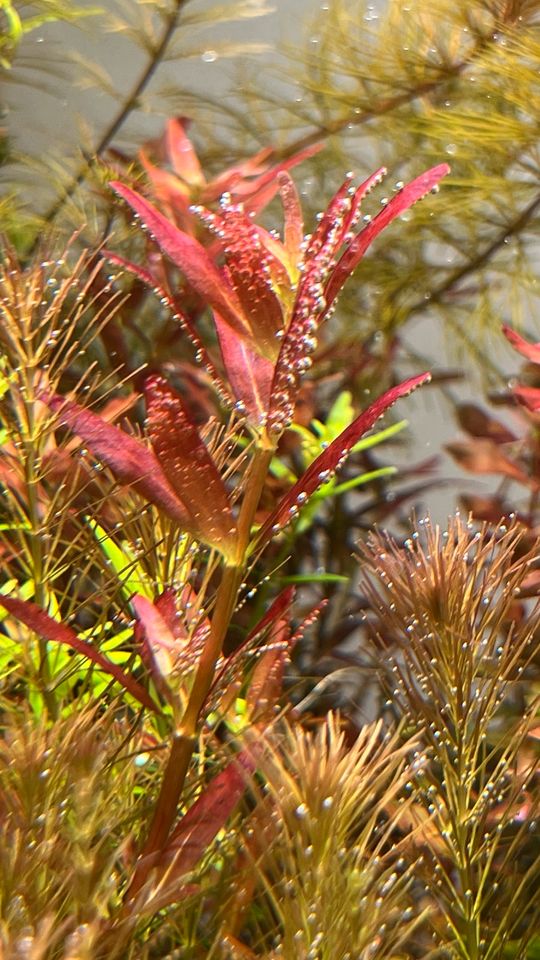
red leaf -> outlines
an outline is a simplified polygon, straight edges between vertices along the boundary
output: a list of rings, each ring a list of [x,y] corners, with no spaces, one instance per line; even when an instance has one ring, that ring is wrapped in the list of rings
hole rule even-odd
[[[242,646],[248,645],[261,634],[268,627],[274,626],[288,614],[292,605],[297,589],[293,586],[288,586],[281,591],[271,604],[263,616],[252,629]]]
[[[284,213],[284,245],[291,262],[295,267],[300,260],[301,250],[304,234],[304,225],[302,209],[295,185],[288,173],[282,171],[278,176],[279,189]]]
[[[242,182],[237,183],[232,191],[235,198],[241,199],[246,210],[255,213],[261,210],[273,199],[279,188],[278,178],[279,174],[292,168],[315,155],[324,148],[324,144],[319,143],[307,147],[285,160],[273,166],[250,183]]]
[[[191,515],[192,524],[203,541],[228,556],[234,555],[236,548],[236,525],[232,514],[226,489],[216,466],[180,398],[161,377],[148,378],[145,387],[148,432],[156,455],[168,481]]]
[[[521,583],[519,589],[519,598],[525,598],[536,597],[540,596],[540,570],[534,570],[527,574]],[[540,731],[540,727],[536,729]]]
[[[215,388],[222,398],[225,393],[225,386],[209,356],[207,351],[197,332],[193,323],[187,314],[182,311],[177,303],[163,287],[155,276],[149,271],[108,250],[102,250],[102,255],[107,261],[129,272],[145,285],[149,287],[171,311],[174,319],[178,321],[182,329],[187,335],[197,353],[197,359],[206,369],[212,379]],[[226,401],[231,399],[224,396]]]
[[[281,624],[270,632],[269,644],[273,647],[263,651],[253,671],[246,696],[246,700],[250,722],[260,724],[265,724],[275,717],[276,707],[278,711],[283,688],[283,681],[286,663],[289,659],[292,649],[290,642],[290,631],[286,625]]]
[[[383,229],[436,186],[441,179],[450,172],[448,164],[440,164],[425,172],[403,188],[400,192],[396,194],[371,222],[361,232],[352,242],[339,261],[331,277],[326,290],[326,296],[327,306],[331,305],[346,280],[355,269],[369,246]]]
[[[520,385],[513,388],[512,392],[516,399],[532,412],[536,413],[540,411],[540,389],[536,388]]]
[[[387,391],[380,397],[365,411],[356,418],[315,460],[292,488],[282,499],[273,513],[269,516],[257,535],[256,548],[262,547],[276,533],[294,518],[302,504],[306,502],[321,484],[325,483],[336,470],[354,445],[397,400],[407,395],[421,385],[430,381],[430,373],[425,373],[409,379]]]
[[[177,646],[175,638],[157,607],[148,598],[136,593],[131,599],[131,603],[142,629],[146,645],[147,661],[154,680],[158,680],[158,685],[162,688],[161,679],[169,677],[172,672],[174,664],[174,656]],[[164,688],[159,691],[165,693]]]
[[[155,455],[140,441],[114,426],[104,421],[102,417],[81,406],[58,395],[43,398],[52,410],[59,414],[59,422],[73,431],[89,446],[95,456],[109,466],[122,484],[131,485],[148,500],[188,530],[193,530],[187,509],[178,499],[168,482]]]
[[[189,185],[200,187],[206,182],[195,150],[185,131],[184,123],[182,118],[173,118],[168,121],[166,128],[166,143],[168,157],[176,174]]]
[[[337,254],[346,230],[346,224],[349,224],[352,207],[351,196],[354,173],[348,173],[344,181],[329,202],[312,235],[307,247],[304,259],[309,268],[310,262],[319,252],[325,243],[330,239],[335,254]]]
[[[141,163],[144,168],[151,183],[153,195],[157,200],[167,211],[168,215],[172,216],[176,224],[190,235],[194,235],[194,217],[190,210],[191,200],[188,188],[173,174],[156,166],[146,157],[145,153],[141,149],[139,156]]]
[[[203,246],[194,238],[180,230],[143,197],[128,187],[118,182],[111,182],[111,187],[126,200],[150,232],[162,250],[184,274],[189,283],[208,305],[219,311],[225,320],[238,335],[251,340],[251,333],[239,303],[230,285],[211,260]]]
[[[163,874],[163,882],[157,895],[161,909],[169,903],[177,902],[184,894],[184,888],[178,886],[178,881],[194,868],[218,833],[222,829],[244,793],[250,775],[256,767],[252,752],[243,751],[215,777],[183,817],[171,835],[164,850],[159,855],[151,854],[152,866],[155,871],[155,887],[159,885]]]
[[[502,498],[495,495],[461,494],[460,499],[463,508],[467,514],[472,514],[474,519],[491,523],[500,523],[503,517],[507,517],[514,512],[505,502]]]
[[[380,167],[361,184],[356,189],[352,200],[350,213],[344,222],[339,242],[343,243],[347,234],[357,223],[360,216],[360,211],[361,203],[372,190],[382,182],[387,173],[386,167]]]
[[[490,439],[477,439],[473,442],[454,442],[446,445],[446,449],[462,468],[476,474],[492,474],[506,476],[528,486],[538,486],[533,478],[527,476],[519,466],[503,454],[497,445]]]
[[[256,627],[251,631],[246,644],[260,634],[266,633],[261,653],[250,680],[246,699],[251,720],[258,723],[262,720],[271,720],[282,693],[284,671],[294,646],[291,640],[290,609],[295,592],[293,588],[288,587],[280,593]]]
[[[226,262],[225,272],[247,318],[258,349],[268,358],[275,359],[279,351],[279,345],[276,335],[283,327],[283,318],[281,305],[268,279],[272,275],[273,257],[262,242],[257,228],[239,204],[226,203],[222,208],[220,223]]]
[[[512,329],[507,326],[503,326],[503,333],[513,348],[523,356],[534,363],[540,364],[540,343],[536,343],[532,344],[527,341]]]
[[[250,422],[258,428],[265,424],[270,402],[270,392],[273,374],[272,362],[257,353],[253,352],[245,342],[239,339],[216,312],[214,318],[224,364],[230,385],[237,402],[243,406]]]
[[[295,587],[286,587],[272,603],[266,612],[245,638],[224,661],[214,678],[210,695],[221,688],[226,674],[231,671],[235,664],[244,657],[247,651],[253,646],[254,642],[263,632],[267,627],[271,627],[283,614],[285,610],[289,609],[295,594]],[[228,688],[224,696],[227,697],[229,692]]]
[[[113,663],[90,644],[80,639],[72,629],[56,621],[37,605],[31,602],[12,597],[0,596],[0,605],[45,640],[64,644],[70,647],[78,653],[84,655],[111,676],[142,705],[158,713],[158,708],[146,690],[133,678],[124,672],[120,667]]]
[[[465,403],[457,406],[456,410],[459,423],[463,430],[473,437],[490,439],[499,444],[509,443],[516,440],[515,435],[500,421],[492,417],[474,403]]]

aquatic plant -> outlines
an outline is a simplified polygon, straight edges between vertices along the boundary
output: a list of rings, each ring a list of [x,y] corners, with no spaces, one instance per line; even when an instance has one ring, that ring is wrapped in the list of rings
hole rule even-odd
[[[259,777],[278,788],[277,758],[287,729],[276,721],[288,657],[318,614],[318,603],[292,625],[293,587],[285,587],[234,641],[235,618],[245,616],[264,570],[264,551],[331,478],[365,433],[393,403],[430,379],[422,373],[390,388],[357,416],[349,416],[262,518],[260,501],[282,437],[292,422],[301,381],[309,369],[319,327],[332,311],[341,288],[379,232],[436,185],[449,169],[443,163],[410,183],[366,226],[360,219],[360,204],[380,172],[356,189],[347,177],[310,236],[305,238],[299,200],[287,172],[276,170],[285,216],[283,240],[267,232],[226,196],[218,212],[197,208],[196,213],[218,239],[205,247],[130,188],[114,183],[162,250],[163,266],[153,254],[150,269],[103,254],[154,288],[180,321],[224,406],[222,422],[197,423],[188,403],[160,374],[146,376],[144,433],[113,422],[133,410],[136,397],[120,394],[113,402],[107,382],[94,377],[90,354],[100,349],[122,292],[101,279],[96,257],[83,256],[68,270],[70,252],[22,271],[10,251],[2,277],[4,523],[2,529],[6,576],[2,590],[4,702],[12,729],[28,741],[30,754],[49,760],[51,729],[66,745],[61,769],[51,779],[62,791],[76,773],[72,744],[80,728],[91,730],[92,777],[105,765],[113,783],[129,756],[136,758],[125,786],[132,804],[97,861],[75,841],[76,855],[88,861],[87,883],[96,887],[85,918],[62,880],[47,908],[32,886],[26,896],[12,880],[21,901],[19,938],[28,926],[37,957],[47,935],[52,957],[69,948],[109,957],[131,955],[142,942],[150,957],[160,936],[161,911],[187,903],[198,949],[220,950],[221,933],[240,944],[245,924],[230,926],[229,910],[240,911],[241,888],[231,881],[217,892],[233,858],[242,856],[256,913],[263,873],[275,874],[270,862],[253,872],[242,850],[242,823],[250,830],[251,815],[277,823],[271,800],[256,801]],[[319,754],[328,736],[328,767],[342,762],[352,796],[366,812],[361,838],[352,799],[345,801],[335,843],[350,844],[350,879],[359,878],[371,850],[376,861],[384,841],[374,830],[377,806],[399,796],[410,746],[386,740],[380,724],[364,732],[349,751],[337,721],[329,720],[321,741],[308,734],[298,740],[298,751]],[[43,798],[46,832],[35,844],[49,843],[54,863],[68,840],[55,797]],[[411,881],[406,874],[385,907],[394,931],[388,942],[402,942],[415,927],[398,921]],[[198,298],[197,321],[182,314],[175,288],[176,270],[183,276],[182,296]],[[359,945],[376,940],[375,921],[367,911],[355,927]],[[386,853],[381,868],[374,866],[373,881],[384,888],[395,856]],[[279,927],[283,953],[292,950],[290,920],[284,912]],[[116,880],[105,902],[100,887],[113,862]],[[221,906],[210,925],[204,920],[206,908],[217,896]],[[220,839],[231,817],[240,817],[228,844]],[[165,942],[186,944],[185,935],[168,927]],[[52,865],[44,852],[43,885],[46,890]],[[88,850],[102,850],[89,825]],[[261,949],[277,934],[261,929]],[[30,774],[21,762],[17,792]],[[29,708],[13,709],[21,690]],[[111,736],[99,710],[114,724]],[[215,332],[201,319],[210,312]]]
[[[420,740],[407,793],[414,798],[409,816],[411,842],[420,855],[417,876],[435,910],[429,919],[435,952],[462,957],[531,956],[536,948],[540,906],[538,883],[540,856],[536,834],[539,798],[536,748],[538,701],[529,684],[536,685],[538,672],[538,611],[521,611],[517,599],[537,550],[521,549],[525,532],[519,524],[478,529],[456,517],[444,532],[424,521],[403,545],[380,533],[361,549],[364,588],[371,602],[373,638],[387,666],[388,705],[406,724],[406,729]]]

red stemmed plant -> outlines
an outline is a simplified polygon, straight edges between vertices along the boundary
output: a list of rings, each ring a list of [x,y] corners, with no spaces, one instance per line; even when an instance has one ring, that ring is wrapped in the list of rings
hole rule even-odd
[[[509,426],[491,413],[471,403],[457,405],[458,422],[469,439],[452,442],[446,447],[457,463],[472,474],[497,476],[500,481],[496,492],[462,495],[463,504],[477,519],[491,523],[498,523],[503,516],[517,515],[522,523],[530,529],[532,543],[538,534],[538,500],[540,489],[538,418],[540,411],[540,391],[538,387],[540,364],[540,344],[530,342],[510,327],[504,326],[503,332],[510,345],[527,361],[519,377],[525,382],[513,383],[509,389],[492,397],[493,402],[509,408],[513,416]],[[536,593],[540,582],[538,571],[534,571],[527,579],[524,589]],[[523,491],[518,503],[511,485],[515,485]]]
[[[152,601],[136,595],[131,602],[138,621],[135,630],[141,656],[156,691],[152,696],[101,660],[101,665],[142,704],[156,710],[171,706],[174,726],[169,755],[148,835],[143,845],[126,902],[132,901],[156,865],[166,868],[188,837],[192,852],[185,854],[186,871],[226,819],[232,803],[220,804],[229,787],[231,803],[243,792],[243,771],[257,761],[250,752],[222,774],[175,828],[179,802],[201,723],[209,704],[218,672],[227,666],[221,653],[242,585],[254,556],[289,522],[320,485],[328,480],[360,438],[393,403],[430,379],[424,372],[388,390],[341,433],[298,480],[258,530],[253,526],[269,467],[282,434],[291,423],[302,379],[311,366],[320,325],[331,315],[341,289],[378,233],[435,186],[449,170],[443,163],[418,177],[393,196],[373,219],[361,218],[361,202],[386,171],[380,170],[355,189],[349,175],[327,207],[310,236],[305,237],[301,206],[293,183],[284,169],[261,174],[257,190],[250,194],[248,209],[239,200],[237,179],[235,196],[224,195],[218,212],[199,206],[192,210],[216,239],[206,248],[189,229],[181,229],[141,195],[118,181],[111,186],[130,206],[168,261],[181,273],[184,284],[212,314],[221,356],[213,356],[173,292],[164,289],[155,270],[129,263],[112,254],[106,255],[155,289],[167,301],[193,341],[222,398],[235,408],[234,433],[244,429],[248,445],[239,469],[238,492],[232,493],[221,461],[203,437],[182,399],[161,376],[151,376],[145,384],[146,440],[126,432],[71,399],[55,394],[42,397],[63,426],[78,436],[97,459],[108,466],[121,484],[129,485],[181,531],[211,550],[215,570],[220,569],[212,610],[200,622],[188,645],[176,628],[175,609],[186,597],[163,594]],[[77,646],[75,634],[60,631],[42,610],[24,601],[6,600],[6,608],[48,639]],[[261,706],[281,675],[284,653],[264,658],[251,695],[254,719],[259,724],[266,714]],[[282,240],[255,223],[250,213],[278,187],[285,220]],[[283,626],[283,610],[288,610],[292,597],[285,593],[251,639],[278,631],[278,649],[289,649],[294,638]],[[186,147],[183,128],[174,129],[186,179],[201,178],[194,156]],[[179,657],[189,673],[189,683],[178,667]]]
[[[271,163],[272,148],[264,148],[256,154],[231,166],[209,181],[206,177],[194,146],[188,135],[189,121],[185,118],[178,117],[168,120],[163,136],[139,152],[139,159],[147,175],[152,193],[159,205],[176,224],[186,232],[197,235],[199,225],[192,209],[193,203],[212,204],[228,192],[235,202],[242,202],[245,211],[256,214],[273,199],[278,189],[277,174],[290,169],[319,152],[324,145],[316,144],[309,146],[278,163]],[[160,164],[153,163],[153,158],[158,159]]]

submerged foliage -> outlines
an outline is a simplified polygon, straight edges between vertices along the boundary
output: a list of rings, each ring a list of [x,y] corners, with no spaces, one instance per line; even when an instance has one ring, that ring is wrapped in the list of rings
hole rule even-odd
[[[392,818],[380,836],[379,806],[398,801],[410,749],[377,725],[362,732],[350,749],[338,719],[330,718],[319,736],[300,735],[279,720],[285,670],[295,647],[318,614],[318,604],[292,626],[293,588],[275,593],[263,613],[248,604],[260,582],[272,580],[266,551],[321,486],[333,493],[333,474],[388,407],[430,378],[424,373],[392,387],[360,414],[336,419],[328,444],[309,458],[299,478],[282,473],[285,489],[270,509],[261,500],[283,436],[293,420],[301,384],[316,345],[313,336],[333,308],[341,287],[379,231],[430,190],[448,170],[443,164],[413,181],[370,223],[358,231],[360,204],[373,179],[354,190],[348,178],[309,237],[304,238],[300,204],[288,173],[276,170],[286,216],[282,244],[226,198],[219,213],[197,210],[221,241],[204,245],[129,188],[115,184],[154,235],[165,259],[150,255],[152,270],[125,263],[131,272],[159,290],[192,339],[224,410],[205,424],[197,423],[189,404],[159,373],[144,379],[145,428],[113,422],[135,410],[136,395],[107,396],[119,377],[98,381],[90,357],[101,350],[123,295],[102,279],[100,263],[85,254],[72,264],[69,249],[61,258],[22,269],[9,250],[2,276],[3,482],[3,703],[8,723],[38,757],[51,755],[47,742],[53,729],[67,748],[51,782],[68,791],[79,757],[70,753],[80,725],[93,737],[91,750],[105,795],[127,761],[130,774],[114,803],[125,806],[102,848],[93,829],[73,841],[73,859],[87,861],[89,909],[83,918],[77,896],[64,897],[72,875],[56,877],[39,838],[43,899],[32,885],[26,893],[6,891],[6,949],[10,949],[12,899],[22,898],[20,929],[37,956],[69,956],[69,948],[105,957],[165,954],[169,945],[185,945],[189,922],[197,955],[222,955],[223,944],[261,938],[254,955],[266,955],[276,939],[273,862],[250,864],[251,819],[272,831],[284,799],[277,781],[295,779],[303,792],[310,754],[330,770],[342,763],[347,790],[331,823],[344,822],[333,843],[348,850],[345,889],[351,901],[368,886],[366,861],[373,855],[372,880],[384,888],[396,856],[382,852],[400,817]],[[406,871],[386,907],[389,944],[405,941],[418,921],[402,926],[399,909],[411,882]],[[53,859],[62,856],[64,806],[51,793],[44,816]],[[378,940],[381,918],[372,916],[367,902],[350,931],[362,950]],[[209,308],[217,331],[221,358],[211,340],[207,349],[195,326]],[[299,747],[297,770],[279,774],[279,759],[290,735]],[[281,950],[290,955],[298,940],[285,909],[280,922]],[[12,750],[16,793],[30,774]],[[226,878],[238,859],[250,894]],[[197,298],[192,316],[178,315],[180,298]],[[6,829],[15,829],[12,795],[6,793]],[[308,915],[323,888],[302,891]],[[168,294],[177,282],[168,261],[183,275],[181,293]],[[291,843],[277,832],[271,844],[279,861],[279,843]],[[302,865],[292,847],[291,880]],[[102,868],[116,879],[104,894]],[[215,898],[220,905],[211,923],[205,917]],[[19,871],[22,879],[34,868],[32,857]],[[165,908],[172,910],[170,926],[160,919]],[[239,821],[225,843],[225,825]],[[329,850],[320,847],[321,871]],[[241,637],[232,639],[238,615]]]
[[[433,460],[394,469],[385,460],[403,421],[370,433],[386,410],[432,378],[426,373],[401,374],[400,333],[406,320],[435,305],[454,330],[463,307],[498,294],[493,268],[510,238],[529,234],[537,206],[533,58],[538,12],[536,1],[390,4],[383,17],[371,7],[329,0],[312,35],[301,98],[253,96],[245,77],[241,96],[251,109],[227,113],[235,144],[204,144],[204,122],[191,131],[185,115],[168,120],[163,135],[134,152],[119,148],[163,64],[173,56],[210,53],[206,26],[267,14],[266,3],[160,2],[135,6],[128,0],[123,21],[109,8],[96,15],[143,48],[141,71],[107,126],[66,174],[44,218],[58,226],[74,216],[79,232],[56,253],[21,221],[4,251],[0,279],[0,831],[0,954],[19,960],[192,960],[533,959],[539,951],[538,710],[537,405],[538,346],[508,327],[505,336],[530,365],[502,398],[521,405],[512,427],[470,403],[457,408],[471,441],[451,444],[454,458],[477,473],[498,473],[506,487],[471,504],[484,526],[455,517],[444,530],[422,519],[406,534],[370,533],[353,556],[353,542],[377,521],[405,530],[402,507],[433,483]],[[414,158],[411,182],[399,181],[374,209],[385,168],[331,186],[338,156],[365,127],[370,149],[400,178]],[[508,483],[519,483],[529,494],[527,509],[513,510]],[[439,197],[416,204],[449,174],[444,151],[458,160]],[[514,138],[494,148],[486,121]],[[432,156],[436,166],[419,175],[416,155]],[[321,186],[331,199],[318,217],[309,206],[320,207]],[[97,230],[99,247],[80,252]],[[471,111],[461,109],[472,78]],[[469,132],[460,140],[449,114]]]
[[[438,909],[432,918],[435,943],[461,957],[506,957],[511,943],[512,955],[525,956],[539,928],[540,904],[538,885],[540,850],[537,837],[539,798],[536,740],[539,701],[529,685],[538,682],[538,614],[519,609],[517,597],[536,553],[519,551],[524,532],[517,526],[476,530],[458,518],[443,532],[426,524],[401,546],[384,536],[374,537],[362,551],[368,581],[365,585],[376,619],[377,641],[390,655],[387,660],[389,705],[406,718],[407,725],[421,740],[409,789],[415,798],[409,815],[417,846],[422,850],[427,886]]]

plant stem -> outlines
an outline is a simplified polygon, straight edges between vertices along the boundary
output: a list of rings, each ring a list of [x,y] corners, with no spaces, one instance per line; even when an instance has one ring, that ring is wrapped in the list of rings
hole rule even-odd
[[[133,897],[142,885],[153,862],[152,855],[163,849],[177,814],[178,806],[196,741],[197,726],[200,714],[213,682],[216,667],[236,604],[246,565],[251,527],[260,500],[274,448],[256,447],[245,477],[245,493],[237,521],[238,535],[238,546],[236,562],[224,567],[217,593],[209,633],[199,660],[188,702],[179,728],[174,736],[148,836],[140,856],[140,863],[127,897]]]
[[[89,171],[107,148],[124,124],[131,113],[138,107],[140,99],[153,77],[165,55],[170,42],[177,27],[180,13],[183,8],[189,0],[175,0],[171,11],[164,21],[164,29],[161,37],[151,54],[148,62],[118,112],[112,119],[91,153],[86,156],[83,163],[61,195],[52,205],[43,218],[45,223],[52,223],[85,180]],[[33,253],[40,239],[39,233],[29,251],[29,256]]]
[[[30,357],[26,357],[22,364],[22,378],[21,387],[24,424],[24,437],[22,444],[24,455],[24,471],[27,501],[27,518],[30,529],[28,534],[31,575],[34,585],[34,600],[41,607],[47,610],[47,595],[45,587],[45,561],[42,522],[38,493],[40,456],[38,436],[38,427],[35,414],[37,401],[35,395],[34,372]],[[38,641],[39,657],[39,669],[38,678],[46,708],[52,720],[57,717],[56,699],[49,688],[50,670],[47,641],[39,637]],[[31,334],[29,330],[25,333],[31,344]]]

